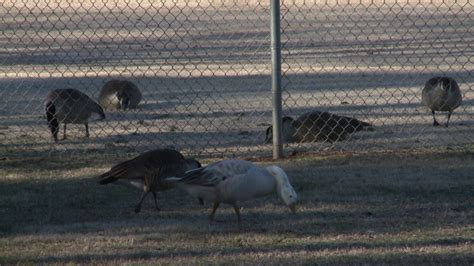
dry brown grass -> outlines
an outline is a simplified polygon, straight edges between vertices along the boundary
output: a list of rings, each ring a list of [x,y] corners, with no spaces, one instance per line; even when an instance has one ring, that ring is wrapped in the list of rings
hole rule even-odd
[[[145,203],[141,214],[133,214],[133,206],[138,201],[140,193],[121,186],[99,186],[94,177],[120,158],[98,158],[59,160],[53,159],[4,160],[0,169],[0,264],[33,263],[61,264],[68,263],[159,263],[182,264],[208,263],[287,264],[291,263],[346,264],[413,264],[417,263],[462,264],[471,265],[474,261],[474,207],[473,151],[467,150],[462,152],[412,153],[365,155],[338,154],[324,157],[298,157],[276,162],[286,169],[300,197],[299,212],[292,216],[276,197],[268,197],[243,204],[243,227],[239,230],[231,207],[221,207],[216,216],[221,222],[209,224],[207,218],[210,206],[202,207],[194,199],[177,190],[159,194],[162,213],[154,210],[151,196]]]

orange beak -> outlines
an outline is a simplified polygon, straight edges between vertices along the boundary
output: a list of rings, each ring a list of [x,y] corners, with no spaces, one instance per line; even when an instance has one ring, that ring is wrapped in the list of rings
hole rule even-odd
[[[291,204],[287,206],[290,208],[290,209],[292,213],[296,213],[296,205],[295,204]]]

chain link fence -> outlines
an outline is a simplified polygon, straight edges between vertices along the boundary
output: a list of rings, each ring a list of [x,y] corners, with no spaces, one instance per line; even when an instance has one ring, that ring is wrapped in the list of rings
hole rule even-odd
[[[354,117],[372,124],[374,130],[354,133],[348,141],[318,145],[318,149],[332,149],[356,151],[389,150],[438,146],[462,145],[472,143],[474,138],[472,131],[473,114],[472,101],[473,93],[474,43],[474,7],[472,2],[443,0],[425,1],[398,0],[384,1],[329,1],[285,1],[282,7],[283,80],[286,93],[284,101],[287,114],[297,116],[309,111],[320,110],[344,116]],[[427,80],[436,76],[448,76],[454,78],[459,84],[463,98],[463,104],[455,110],[449,128],[432,126],[431,110],[421,104],[422,90]],[[436,114],[438,120],[446,121],[445,114]]]
[[[135,153],[159,147],[173,147],[192,155],[204,157],[237,156],[269,156],[272,145],[265,142],[267,129],[271,124],[271,98],[270,3],[265,1],[135,1],[127,0],[105,1],[28,1],[8,0],[0,3],[0,133],[3,157],[73,153],[106,153],[110,154]],[[354,132],[343,140],[285,144],[285,152],[337,150],[363,151],[472,144],[474,78],[473,74],[474,58],[474,5],[468,1],[441,0],[343,1],[334,0],[318,1],[282,1],[281,7],[283,108],[284,115],[296,118],[309,111],[329,112],[336,115],[351,117],[370,123],[373,130]],[[124,110],[105,110],[106,119],[89,121],[90,138],[86,138],[83,124],[67,124],[67,139],[61,141],[63,124],[60,123],[59,141],[55,142],[48,126],[45,102],[49,92],[56,89],[74,88],[97,102],[103,84],[114,79],[133,81],[141,93],[141,100],[137,107]],[[445,75],[457,79],[463,96],[463,104],[455,110],[448,128],[432,126],[431,112],[421,104],[421,91],[428,78]]]

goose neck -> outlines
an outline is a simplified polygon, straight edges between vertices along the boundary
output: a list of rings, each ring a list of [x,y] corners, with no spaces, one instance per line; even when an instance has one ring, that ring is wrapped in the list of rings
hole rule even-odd
[[[281,192],[282,188],[288,184],[289,183],[288,180],[282,170],[277,167],[273,166],[271,166],[267,168],[267,169],[271,176],[275,179],[276,183],[276,188],[279,194]]]

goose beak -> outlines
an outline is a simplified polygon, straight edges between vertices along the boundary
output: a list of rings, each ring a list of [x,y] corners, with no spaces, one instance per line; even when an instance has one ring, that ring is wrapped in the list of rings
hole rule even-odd
[[[296,213],[296,205],[295,204],[291,204],[287,206],[290,208],[290,209],[292,213]]]

